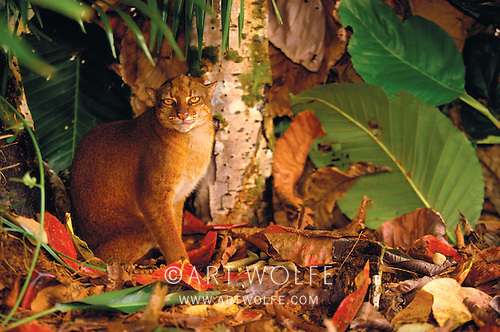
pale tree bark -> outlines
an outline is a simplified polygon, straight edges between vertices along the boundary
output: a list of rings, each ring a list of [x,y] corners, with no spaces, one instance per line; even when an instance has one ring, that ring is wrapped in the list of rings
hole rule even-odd
[[[221,130],[216,134],[216,142],[214,148],[214,161],[204,183],[199,190],[209,195],[210,215],[213,223],[217,224],[265,221],[265,210],[264,195],[266,188],[266,181],[272,173],[272,152],[270,148],[273,142],[268,139],[271,126],[263,96],[265,86],[271,84],[271,73],[268,53],[267,20],[267,2],[244,0],[244,25],[240,46],[237,21],[240,10],[239,2],[234,2],[231,14],[231,24],[229,36],[229,53],[225,54],[221,48],[221,25],[220,4],[215,4],[216,17],[207,16],[204,37],[204,46],[214,46],[218,49],[219,60],[206,75],[208,81],[217,81],[218,83],[212,103],[214,113],[220,113],[224,119]]]

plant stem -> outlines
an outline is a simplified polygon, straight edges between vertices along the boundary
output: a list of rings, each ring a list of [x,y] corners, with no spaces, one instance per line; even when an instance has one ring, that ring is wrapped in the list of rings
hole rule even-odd
[[[25,281],[15,304],[5,319],[2,323],[2,326],[6,326],[7,324],[13,316],[19,305],[25,293],[29,283],[38,258],[41,246],[41,240],[44,228],[45,200],[45,183],[41,151],[37,143],[34,133],[27,122],[15,108],[0,95],[1,100],[10,107],[13,112],[17,115],[22,122],[34,145],[38,162],[40,182],[37,186],[40,190],[40,231],[37,240],[37,244],[34,252],[32,261]]]
[[[496,127],[500,129],[500,123],[498,119],[492,114],[488,108],[466,93],[465,93],[459,98],[463,101],[468,104],[475,109],[488,118]]]
[[[10,325],[6,328],[1,331],[5,332],[11,330],[22,325],[26,323],[34,320],[40,317],[42,317],[48,314],[60,311],[60,310],[57,306],[41,312],[40,312],[22,319]]]

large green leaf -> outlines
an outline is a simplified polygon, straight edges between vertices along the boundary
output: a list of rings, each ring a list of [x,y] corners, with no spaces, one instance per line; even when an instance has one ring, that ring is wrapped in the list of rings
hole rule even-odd
[[[292,107],[296,113],[307,109],[314,110],[328,134],[314,142],[309,155],[317,167],[332,165],[344,169],[349,165],[359,161],[372,162],[379,166],[389,166],[394,171],[361,178],[339,203],[343,212],[353,219],[364,194],[374,201],[369,208],[366,225],[371,228],[377,228],[381,223],[421,207],[431,207],[442,215],[450,231],[459,221],[459,211],[463,213],[474,226],[477,222],[482,208],[484,185],[480,165],[470,142],[438,109],[425,103],[406,92],[400,92],[395,99],[389,99],[381,87],[362,83],[318,86],[305,91],[292,98]]]
[[[351,56],[354,67],[366,82],[382,86],[390,96],[402,90],[410,92],[422,100],[432,105],[439,105],[447,103],[465,94],[464,84],[465,68],[460,53],[450,36],[438,25],[419,16],[410,17],[403,23],[390,7],[379,0],[342,0],[339,11],[343,26],[352,26],[354,33],[349,42],[348,50]]]
[[[62,311],[75,310],[82,310],[86,309],[90,310],[117,311],[125,313],[133,313],[144,308],[148,303],[150,299],[156,283],[152,283],[147,285],[124,289],[95,295],[72,302],[59,303],[56,308]],[[209,302],[211,297],[219,295],[219,291],[181,291],[183,292],[170,293],[165,297],[164,306],[168,306],[187,303],[186,300],[196,298],[202,303],[205,301]]]
[[[44,58],[49,64],[57,69],[57,73],[48,79],[26,69],[22,71],[25,90],[29,107],[34,120],[35,129],[44,158],[56,172],[70,165],[77,145],[83,135],[99,123],[131,118],[132,112],[128,99],[128,90],[124,87],[120,77],[106,66],[113,59],[102,29],[95,25],[86,26],[87,34],[83,34],[78,24],[58,16],[47,15],[43,20],[44,28],[40,30],[50,37],[51,41],[29,37],[37,54]]]

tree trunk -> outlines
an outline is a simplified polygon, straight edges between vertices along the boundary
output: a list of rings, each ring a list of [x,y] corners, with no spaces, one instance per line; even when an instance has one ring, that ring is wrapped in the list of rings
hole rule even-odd
[[[221,49],[220,8],[214,7],[217,13],[216,17],[207,16],[204,36],[205,46],[214,46],[218,49],[219,60],[206,75],[208,80],[218,82],[212,103],[214,112],[222,115],[224,119],[220,130],[216,135],[216,141],[214,149],[214,161],[204,184],[199,191],[208,193],[209,197],[211,218],[214,224],[252,222],[265,220],[266,205],[264,197],[266,190],[266,184],[272,170],[272,141],[269,140],[272,123],[267,114],[267,110],[263,96],[265,87],[271,84],[271,73],[268,53],[267,18],[267,2],[244,0],[244,12],[245,18],[240,46],[237,22],[240,9],[236,3],[232,7],[229,37],[229,51],[225,52]]]

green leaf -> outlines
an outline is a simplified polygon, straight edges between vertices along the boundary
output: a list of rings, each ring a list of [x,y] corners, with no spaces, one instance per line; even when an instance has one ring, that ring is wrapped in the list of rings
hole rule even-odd
[[[37,182],[37,181],[36,177],[31,177],[30,173],[28,172],[23,176],[22,181],[23,183],[30,188],[34,188],[36,186]]]
[[[155,67],[155,62],[153,59],[141,30],[130,16],[126,13],[117,7],[110,3],[103,0],[101,0],[116,12],[123,20],[127,26],[133,34],[138,44],[146,56],[149,62]]]
[[[367,227],[376,229],[384,222],[421,207],[431,207],[442,215],[448,227],[448,231],[453,231],[459,219],[459,211],[463,213],[474,227],[479,217],[483,201],[484,184],[480,165],[470,141],[437,109],[425,103],[406,92],[400,92],[395,99],[389,99],[381,87],[362,83],[318,86],[307,90],[292,98],[292,106],[295,113],[308,109],[314,110],[328,134],[313,143],[309,156],[318,168],[333,165],[345,170],[348,165],[359,161],[372,162],[379,166],[390,166],[393,172],[362,177],[339,202],[342,212],[353,219],[364,194],[374,201],[369,208],[366,223]],[[455,237],[449,233],[450,239]]]
[[[185,36],[186,40],[190,40],[191,34],[192,24],[194,13],[194,1],[192,0],[186,0],[185,3],[184,11],[185,17],[184,15],[185,21]],[[189,47],[189,43],[186,43],[185,50],[185,54],[187,55]]]
[[[117,58],[117,55],[116,48],[114,44],[114,35],[109,18],[104,10],[97,2],[93,1],[93,5],[98,13],[104,28],[106,32],[107,38],[109,42],[112,53],[114,58]]]
[[[425,102],[435,106],[447,103],[459,97],[465,93],[464,85],[465,69],[460,53],[450,36],[438,25],[419,16],[412,16],[403,23],[390,7],[378,0],[343,0],[339,9],[339,13],[344,26],[351,26],[354,32],[349,42],[348,50],[351,56],[355,70],[361,75],[365,82],[382,86],[389,96],[404,90],[411,93]]]
[[[146,306],[152,294],[155,283],[152,284],[105,293],[94,295],[77,301],[57,304],[57,308],[62,311],[75,310],[82,310],[86,309],[91,310],[116,311],[130,314],[142,309]],[[184,303],[191,298],[208,299],[221,293],[217,291],[207,291],[203,292],[195,291],[186,291],[168,294],[165,299],[164,305],[169,306]]]
[[[131,118],[132,112],[128,99],[128,89],[124,87],[120,77],[107,66],[112,60],[107,41],[101,28],[95,25],[87,25],[87,34],[83,34],[77,24],[58,15],[44,17],[45,28],[41,30],[52,38],[52,42],[28,36],[37,52],[46,59],[49,64],[58,69],[57,74],[47,79],[22,67],[23,80],[28,103],[33,117],[36,131],[44,158],[56,172],[68,167],[71,163],[74,152],[79,141],[88,131],[100,123]]]
[[[0,20],[0,45],[6,48],[15,54],[22,65],[28,67],[40,75],[47,77],[53,74],[56,69],[42,60],[38,54],[33,53],[29,45],[23,40],[11,34],[5,21]]]
[[[229,33],[231,21],[231,9],[233,4],[233,0],[222,0],[221,3],[221,14],[222,36],[222,51],[225,52],[229,50]]]
[[[93,13],[92,9],[83,3],[83,2],[71,0],[30,0],[30,2],[37,5],[51,10],[57,12],[70,18],[76,21],[82,22],[82,20],[87,21],[92,17]]]

